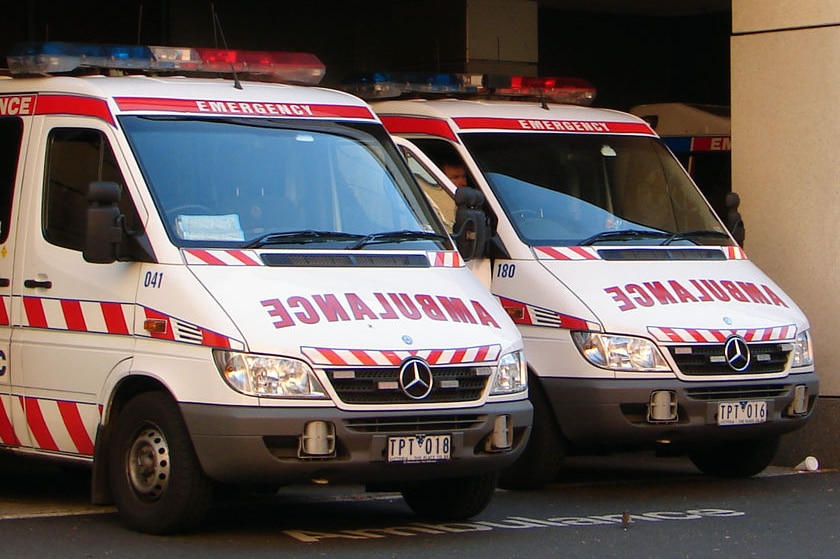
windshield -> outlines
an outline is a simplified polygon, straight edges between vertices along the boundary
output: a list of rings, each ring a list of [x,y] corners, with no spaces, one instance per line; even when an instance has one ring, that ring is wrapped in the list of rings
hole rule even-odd
[[[271,119],[237,119],[131,116],[120,119],[172,242],[183,247],[282,247],[391,249],[406,247],[423,250],[451,249],[450,242],[380,125],[348,124]]]
[[[462,135],[462,140],[480,167],[521,239],[529,245],[568,246],[611,243],[652,245],[663,244],[732,244],[724,228],[678,162],[658,140],[648,137],[557,134],[498,134],[477,133]]]

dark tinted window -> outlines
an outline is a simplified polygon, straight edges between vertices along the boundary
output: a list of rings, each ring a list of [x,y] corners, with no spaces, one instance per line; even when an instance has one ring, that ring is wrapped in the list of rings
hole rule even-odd
[[[69,249],[82,250],[85,236],[88,185],[92,182],[101,181],[115,182],[123,188],[120,205],[129,229],[136,228],[138,220],[132,206],[130,198],[125,190],[125,182],[120,172],[110,145],[101,132],[88,129],[61,128],[52,130],[48,139],[47,164],[45,182],[44,235],[49,242]]]
[[[10,228],[11,214],[11,208],[21,143],[23,126],[21,119],[14,117],[0,118],[0,244],[7,240]]]

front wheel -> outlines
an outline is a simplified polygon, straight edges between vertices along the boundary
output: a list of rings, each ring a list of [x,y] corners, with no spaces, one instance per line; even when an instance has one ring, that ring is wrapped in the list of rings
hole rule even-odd
[[[484,510],[490,502],[495,491],[498,476],[496,472],[471,476],[427,481],[412,484],[403,488],[401,492],[404,500],[413,511],[420,516],[437,520],[460,520],[469,518],[478,514]]]
[[[166,394],[159,392],[147,392],[136,396],[127,403],[117,418],[109,453],[109,480],[117,509],[129,527],[140,532],[162,534],[185,531],[196,527],[204,517],[212,501],[212,483],[200,467],[189,436],[176,403]]]
[[[730,478],[740,478],[749,477],[759,473],[770,465],[777,451],[780,440],[779,436],[752,440],[731,441],[695,448],[688,452],[689,459],[705,474]]]

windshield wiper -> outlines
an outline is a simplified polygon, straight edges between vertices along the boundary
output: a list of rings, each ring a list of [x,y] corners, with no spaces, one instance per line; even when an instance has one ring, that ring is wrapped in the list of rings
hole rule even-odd
[[[670,235],[659,244],[664,245],[669,245],[673,242],[679,240],[691,240],[700,237],[709,237],[724,238],[728,239],[729,235],[723,232],[715,230],[693,230],[689,231],[677,232]]]
[[[615,240],[619,241],[640,238],[656,238],[671,237],[668,233],[657,231],[651,231],[632,229],[626,229],[628,230],[608,231],[602,232],[587,238],[579,242],[577,246],[586,246],[610,240]]]
[[[437,233],[424,231],[401,230],[397,231],[383,232],[370,234],[359,239],[359,240],[346,248],[349,250],[356,250],[373,243],[395,243],[418,240],[447,240],[446,236]]]
[[[257,248],[274,244],[300,244],[336,241],[363,239],[364,235],[339,232],[314,230],[309,229],[296,231],[267,233],[246,244],[243,248]]]

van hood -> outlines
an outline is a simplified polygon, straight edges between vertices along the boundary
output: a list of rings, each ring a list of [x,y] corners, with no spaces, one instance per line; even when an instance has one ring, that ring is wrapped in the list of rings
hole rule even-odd
[[[640,261],[614,261],[594,260],[580,261],[540,260],[543,265],[590,309],[593,316],[578,318],[598,322],[606,332],[661,336],[662,331],[676,330],[747,331],[772,328],[793,327],[784,337],[791,337],[809,326],[806,317],[795,303],[780,287],[748,260]]]
[[[191,271],[216,300],[242,334],[248,352],[305,357],[337,350],[388,352],[439,350],[474,353],[486,358],[473,361],[492,360],[502,354],[523,347],[519,333],[497,301],[465,267],[394,268],[390,267],[349,267],[348,268],[190,265]]]

